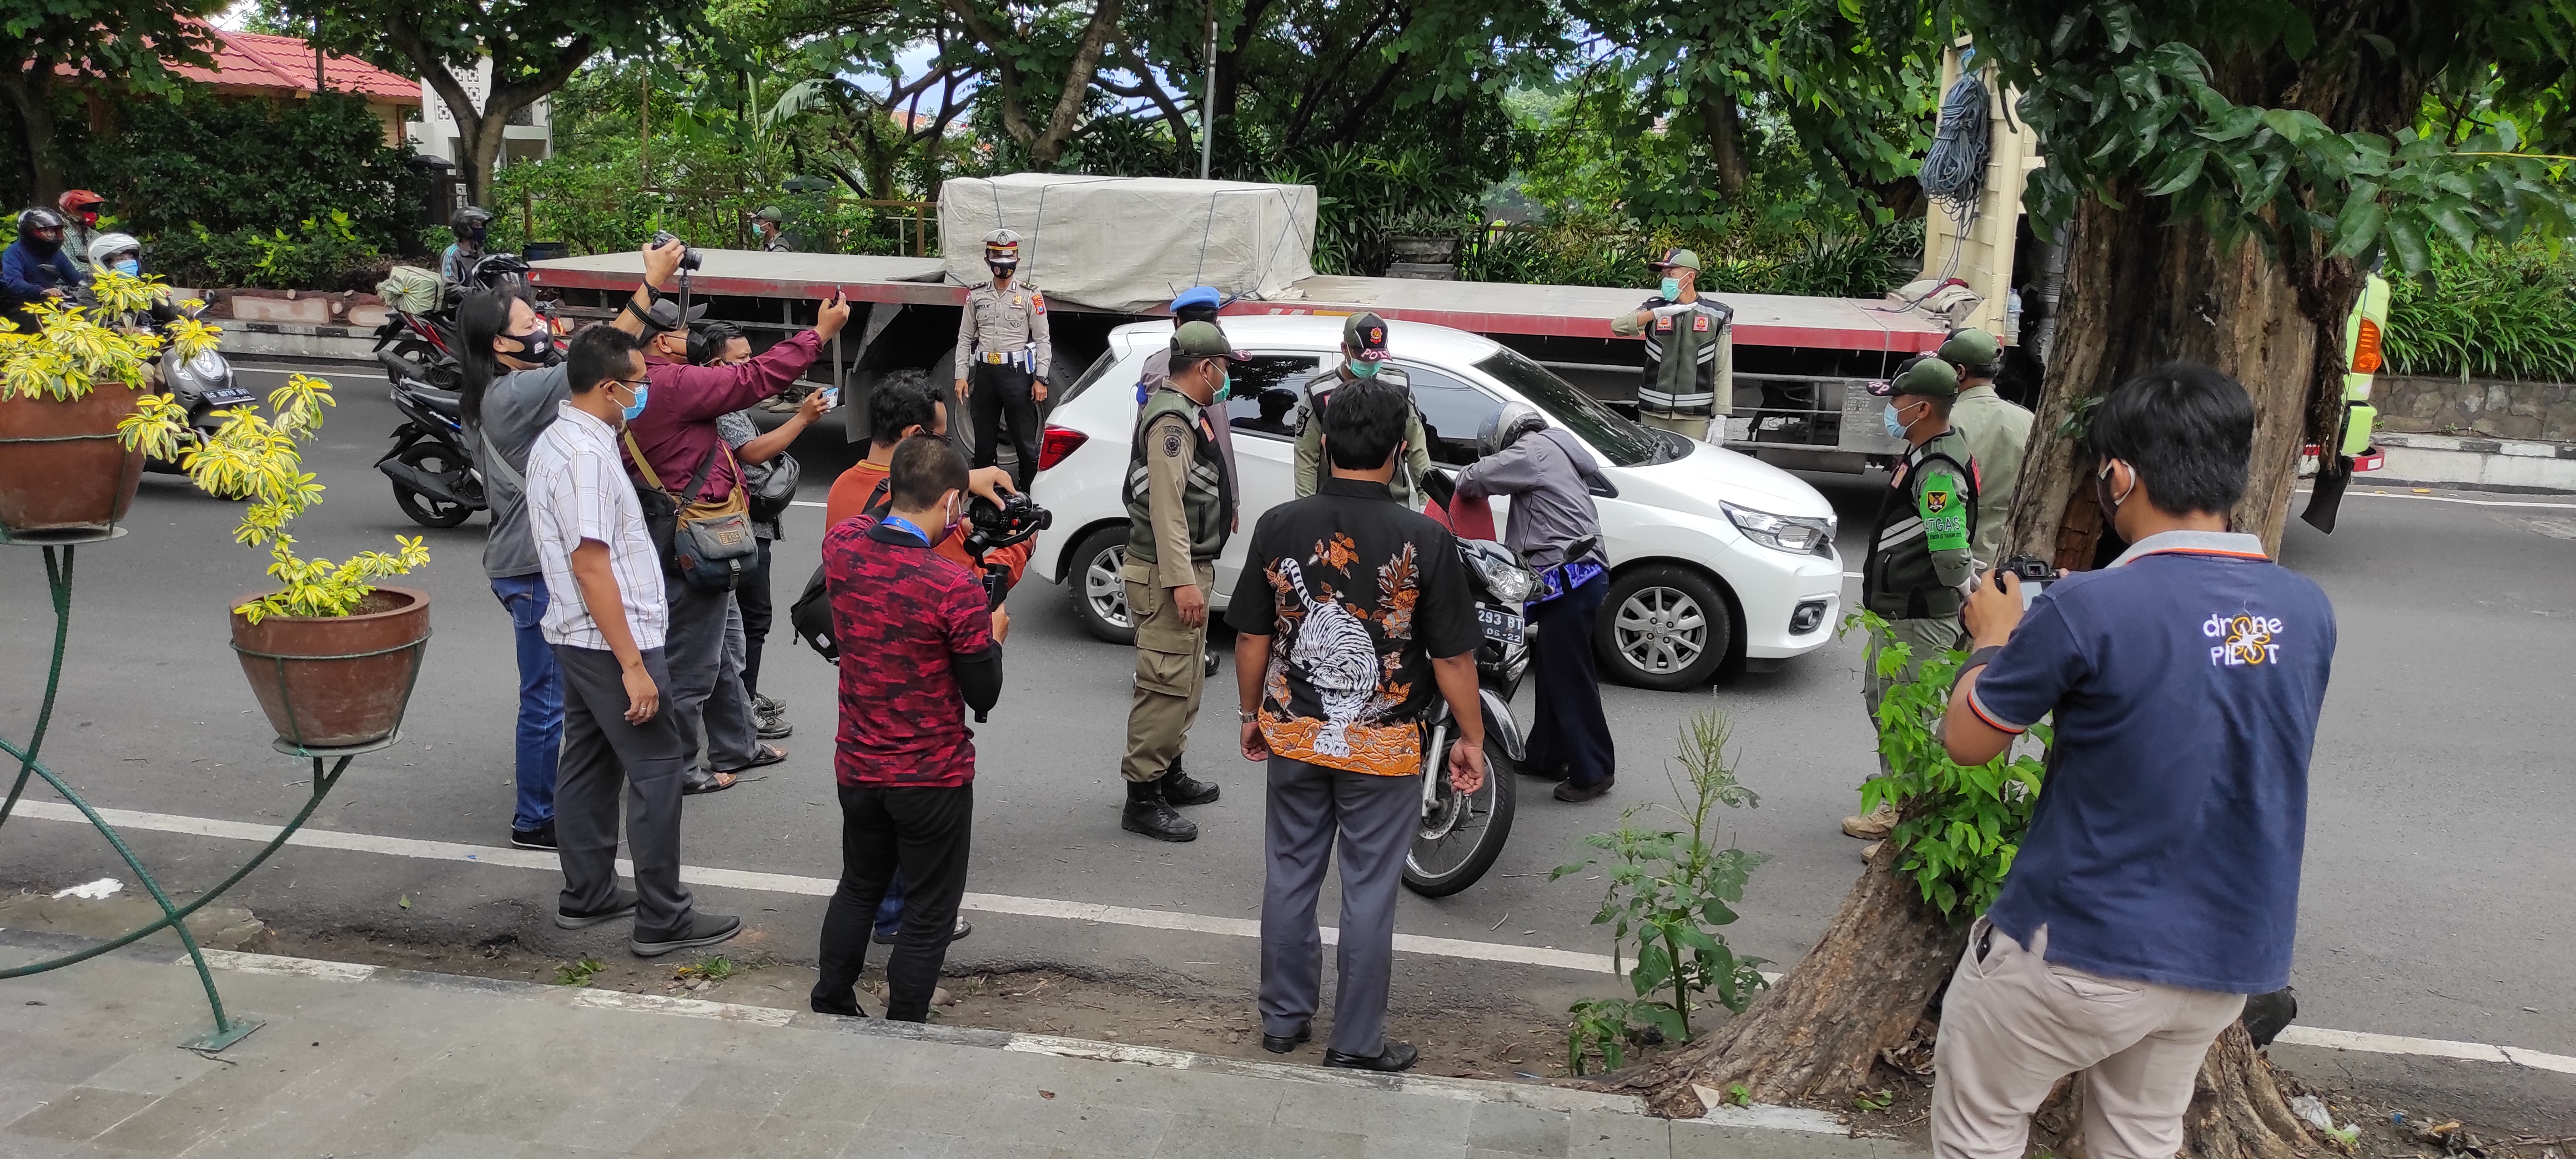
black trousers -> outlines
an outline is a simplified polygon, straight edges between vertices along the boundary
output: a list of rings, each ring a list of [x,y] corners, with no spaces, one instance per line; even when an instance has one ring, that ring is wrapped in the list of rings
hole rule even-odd
[[[743,620],[745,648],[741,677],[746,696],[757,696],[764,642],[773,622],[770,567],[775,540],[758,539],[756,563],[743,575],[735,592],[735,598]]]
[[[817,1011],[859,1014],[854,989],[864,967],[879,903],[899,871],[905,896],[900,931],[887,960],[887,1019],[925,1022],[964,892],[971,841],[972,783],[956,787],[839,787],[838,792],[844,815],[844,865],[839,884],[828,905],[821,933],[818,980],[811,996]]]
[[[1537,630],[1530,670],[1537,679],[1535,719],[1525,746],[1531,771],[1551,777],[1563,765],[1567,781],[1586,789],[1615,773],[1614,744],[1601,706],[1598,661],[1594,646],[1595,627],[1610,585],[1605,574],[1531,610]]]
[[[1007,419],[1018,464],[1011,470],[1015,488],[1025,491],[1036,472],[1040,435],[1038,406],[1031,396],[1032,375],[1014,366],[978,363],[973,363],[968,404],[974,421],[975,447],[971,467],[996,466],[1000,444],[1000,427]]]

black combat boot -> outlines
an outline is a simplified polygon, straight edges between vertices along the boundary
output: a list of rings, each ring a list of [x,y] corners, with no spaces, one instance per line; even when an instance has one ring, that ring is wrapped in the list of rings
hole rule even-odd
[[[1221,787],[1189,777],[1183,769],[1181,760],[1176,759],[1158,782],[1163,799],[1172,806],[1192,806],[1215,802],[1219,797]]]
[[[1198,827],[1178,813],[1164,798],[1161,778],[1156,780],[1127,782],[1127,799],[1122,816],[1122,828],[1159,840],[1170,842],[1193,842],[1198,835]]]

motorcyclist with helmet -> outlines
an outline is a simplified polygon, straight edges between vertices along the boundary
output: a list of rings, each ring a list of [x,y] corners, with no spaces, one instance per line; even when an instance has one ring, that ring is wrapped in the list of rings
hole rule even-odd
[[[57,211],[39,207],[26,210],[18,216],[18,238],[0,254],[0,315],[27,331],[36,327],[34,315],[25,308],[31,303],[45,299],[60,301],[87,283],[86,274],[64,249],[67,222]]]
[[[87,254],[93,274],[112,272],[129,277],[141,277],[140,241],[125,233],[108,233],[95,237]],[[120,320],[125,324],[137,326],[163,327],[176,320],[180,312],[167,286],[157,287],[152,305],[140,316]]]
[[[1599,519],[1590,484],[1602,475],[1596,459],[1571,433],[1551,426],[1537,408],[1517,401],[1503,407],[1480,433],[1480,458],[1458,475],[1455,494],[1466,500],[1506,494],[1512,498],[1504,539],[1538,579],[1524,607],[1530,623],[1537,628],[1529,670],[1538,678],[1536,717],[1525,748],[1529,772],[1561,780],[1554,798],[1567,803],[1589,802],[1607,793],[1615,783],[1615,746],[1601,704],[1594,636],[1609,587]]]
[[[457,211],[452,219],[450,228],[455,240],[443,253],[439,269],[441,280],[450,287],[452,295],[470,291],[468,283],[484,253],[484,245],[493,214],[478,206],[468,205]]]
[[[58,198],[57,207],[67,224],[64,240],[65,251],[81,270],[85,281],[96,276],[90,255],[100,235],[97,228],[104,197],[89,190],[75,189],[64,193]]]

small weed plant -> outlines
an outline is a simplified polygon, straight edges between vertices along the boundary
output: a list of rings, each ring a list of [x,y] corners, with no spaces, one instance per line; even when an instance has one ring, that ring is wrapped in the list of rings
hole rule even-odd
[[[1609,883],[1593,924],[1613,927],[1614,962],[1634,960],[1627,972],[1634,997],[1586,1000],[1573,1006],[1568,1039],[1568,1070],[1580,1076],[1594,1060],[1610,1071],[1626,1065],[1627,1043],[1651,1030],[1672,1042],[1692,1038],[1691,1012],[1709,1001],[1739,1013],[1765,983],[1759,969],[1764,960],[1736,955],[1716,929],[1737,920],[1733,908],[1763,854],[1721,844],[1716,807],[1758,806],[1757,794],[1739,784],[1724,752],[1728,738],[1727,718],[1713,710],[1695,715],[1683,729],[1679,758],[1684,776],[1672,779],[1678,806],[1634,806],[1623,813],[1617,831],[1588,835],[1581,840],[1602,855],[1554,869],[1551,881],[1599,867]],[[1680,826],[1654,824],[1665,815]]]
[[[556,984],[574,987],[586,987],[605,966],[596,958],[584,957],[572,963],[555,966]]]
[[[225,421],[212,436],[203,436],[188,425],[186,411],[168,395],[144,395],[137,411],[118,428],[125,445],[158,458],[176,460],[199,487],[214,495],[251,500],[234,535],[239,544],[269,547],[273,561],[267,573],[281,583],[279,590],[235,608],[254,624],[268,616],[327,617],[356,612],[379,580],[425,565],[430,557],[421,538],[397,536],[398,552],[362,552],[341,563],[299,558],[285,525],[322,499],[323,486],[301,466],[299,444],[314,438],[332,401],[329,382],[296,373],[268,398],[272,418],[264,418],[247,406],[217,412]]]
[[[1965,922],[1982,913],[2000,891],[2042,787],[2043,765],[2037,757],[2010,749],[1985,764],[1964,767],[1949,759],[1940,736],[1940,723],[1965,652],[1947,651],[1924,660],[1913,681],[1893,684],[1882,696],[1876,722],[1885,771],[1863,783],[1861,808],[1865,814],[1883,802],[1895,805],[1901,818],[1890,836],[1899,852],[1893,871],[1915,882],[1922,898],[1954,922]],[[1872,637],[1875,671],[1881,679],[1896,680],[1911,658],[1911,646],[1894,640],[1884,619],[1865,610],[1844,621],[1843,631],[1861,629]],[[2032,727],[2029,736],[2044,748],[2052,735],[2045,724]]]

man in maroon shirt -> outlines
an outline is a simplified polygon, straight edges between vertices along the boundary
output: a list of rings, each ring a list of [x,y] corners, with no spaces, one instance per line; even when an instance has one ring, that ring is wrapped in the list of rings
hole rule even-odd
[[[864,965],[876,909],[898,871],[906,893],[901,928],[887,961],[887,1018],[918,1022],[927,1016],[964,890],[970,848],[974,751],[964,712],[988,710],[999,698],[1008,612],[990,608],[977,572],[933,550],[963,518],[969,477],[965,460],[948,441],[917,435],[896,448],[890,470],[891,508],[882,518],[854,517],[827,531],[822,552],[839,658],[839,724],[835,770],[844,821],[844,868],[821,929],[818,980],[809,998],[815,1012],[862,1016],[853,990]]]
[[[777,344],[749,361],[732,365],[694,366],[686,361],[687,320],[675,302],[664,300],[647,310],[647,391],[643,413],[628,423],[625,442],[629,474],[642,486],[651,486],[635,461],[639,454],[653,476],[682,503],[721,502],[741,491],[741,478],[730,447],[717,431],[717,418],[774,396],[796,381],[845,324],[850,312],[846,300],[836,297],[820,305],[816,326]],[[707,712],[722,660],[730,591],[701,589],[675,577],[665,586],[671,603],[666,657],[673,685],[664,692],[689,750],[685,793],[698,794],[731,788],[738,771],[783,760],[785,751],[757,741],[756,722],[744,714]],[[704,730],[707,751],[701,766],[697,739]],[[704,479],[691,489],[703,466]]]

